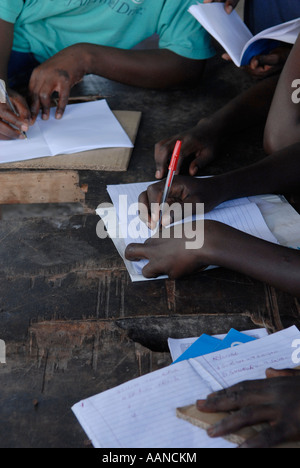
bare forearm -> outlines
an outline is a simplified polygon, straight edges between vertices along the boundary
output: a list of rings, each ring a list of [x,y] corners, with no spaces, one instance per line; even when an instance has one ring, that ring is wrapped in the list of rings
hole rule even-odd
[[[231,136],[256,125],[265,125],[278,81],[278,76],[273,76],[253,86],[249,89],[239,95],[210,117],[209,120],[219,137],[225,138]]]
[[[212,264],[218,265],[244,274],[282,290],[294,296],[300,297],[300,254],[298,251],[267,242],[248,235],[223,224],[217,224],[218,234],[215,238],[215,242],[212,251],[211,258]]]
[[[292,97],[293,90],[292,85],[293,82],[300,79],[300,34],[298,39],[291,52],[282,72],[270,110],[265,130],[264,143],[266,152],[270,154],[292,144],[300,141],[300,104],[293,102]]]
[[[257,163],[216,177],[213,182],[221,196],[222,201],[248,196],[265,194],[270,193],[280,193],[287,194],[293,192],[299,192],[300,168],[300,142],[294,145],[265,158]]]
[[[85,60],[87,64],[86,73],[96,74],[115,81],[120,81],[123,83],[134,86],[139,86],[147,88],[164,88],[178,85],[184,83],[195,83],[200,79],[204,69],[205,61],[188,59],[180,56],[168,50],[159,49],[155,50],[126,50],[109,47],[89,44],[80,45],[84,48]]]
[[[12,48],[13,40],[13,33],[14,29],[13,24],[0,20],[0,42],[1,46],[0,63],[0,78],[7,80],[7,67]]]

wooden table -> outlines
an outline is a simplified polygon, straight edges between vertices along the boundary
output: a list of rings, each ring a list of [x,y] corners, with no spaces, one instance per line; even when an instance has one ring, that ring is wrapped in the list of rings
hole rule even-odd
[[[208,115],[251,84],[250,79],[230,64],[223,64],[216,58],[209,65],[202,85],[195,89],[164,91],[144,90],[125,86],[92,76],[86,78],[79,91],[88,94],[103,93],[112,109],[143,111],[143,117],[128,171],[123,173],[81,171],[75,174],[70,171],[64,175],[73,184],[75,175],[79,198],[86,208],[82,213],[65,216],[52,216],[4,219],[0,223],[0,338],[6,343],[6,364],[0,364],[1,397],[0,401],[1,447],[91,447],[71,410],[74,402],[171,363],[167,342],[168,337],[198,336],[202,333],[225,333],[232,327],[240,330],[266,326],[271,332],[299,322],[299,305],[298,300],[248,277],[222,269],[217,269],[177,281],[153,281],[140,284],[131,282],[123,263],[110,239],[100,240],[96,234],[97,217],[94,212],[99,203],[109,200],[106,190],[107,184],[154,180],[153,148],[156,141],[192,126],[203,116]],[[227,147],[220,158],[202,174],[214,174],[256,161],[263,156],[261,145],[262,129],[250,129]],[[35,171],[14,171],[14,181],[19,179],[20,191],[25,177],[38,180]],[[48,201],[56,195],[53,189],[44,191]],[[54,181],[59,181],[59,174],[47,174]],[[0,172],[0,181],[7,175]]]

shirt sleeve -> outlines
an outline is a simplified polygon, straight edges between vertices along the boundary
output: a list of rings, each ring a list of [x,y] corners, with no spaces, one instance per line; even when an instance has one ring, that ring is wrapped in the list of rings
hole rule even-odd
[[[166,0],[165,5],[162,11],[158,25],[159,45],[160,48],[168,49],[182,56],[192,59],[206,59],[215,55],[215,51],[211,43],[211,37],[195,18],[188,11],[189,7],[196,1],[184,0]]]
[[[1,0],[0,5],[0,19],[14,24],[17,18],[20,14],[24,6],[24,0]]]

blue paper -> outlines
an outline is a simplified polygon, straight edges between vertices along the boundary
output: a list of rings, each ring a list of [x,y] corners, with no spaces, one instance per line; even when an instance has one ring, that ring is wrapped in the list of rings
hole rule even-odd
[[[208,354],[217,351],[231,347],[237,346],[257,339],[255,338],[240,332],[234,329],[231,329],[223,340],[221,340],[206,334],[201,335],[183,354],[173,362],[173,364],[187,359],[194,358]]]
[[[256,338],[249,336],[238,331],[234,329],[231,329],[226,336],[215,350],[216,351],[229,348],[229,347],[233,347],[252,341],[254,341]]]
[[[222,341],[218,339],[205,334],[203,334],[180,356],[173,362],[175,363],[192,358],[198,357],[212,352],[219,346]]]

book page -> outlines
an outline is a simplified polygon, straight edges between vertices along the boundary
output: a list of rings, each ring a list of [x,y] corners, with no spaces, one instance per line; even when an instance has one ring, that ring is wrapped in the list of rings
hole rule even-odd
[[[51,108],[49,120],[45,121],[39,115],[35,123],[28,131],[26,140],[13,140],[0,142],[0,163],[6,163],[61,154],[70,154],[98,148],[132,148],[133,144],[124,130],[108,106],[105,100],[96,101],[76,104],[70,104],[66,108],[63,118],[59,120],[55,119],[55,114],[56,108]]]
[[[133,147],[132,143],[116,118],[104,100],[68,105],[61,120],[55,119],[56,108],[50,109],[50,119],[47,121],[39,120],[38,124],[45,139],[50,149],[51,155],[67,154],[85,151],[97,148],[124,147]]]
[[[235,10],[229,15],[225,11],[223,3],[202,4],[198,3],[197,5],[193,5],[188,10],[198,21],[220,44],[230,56],[236,66],[240,66],[240,64],[244,47],[253,36],[238,14]]]

